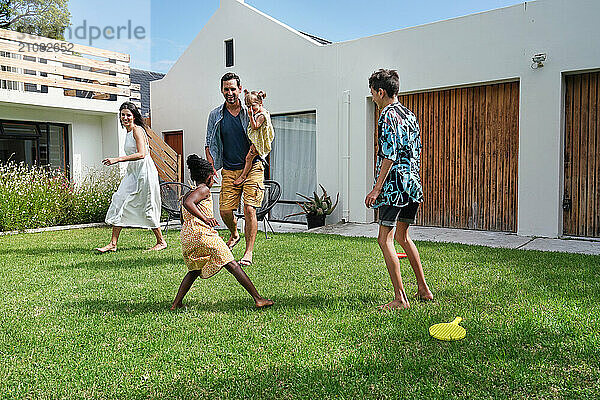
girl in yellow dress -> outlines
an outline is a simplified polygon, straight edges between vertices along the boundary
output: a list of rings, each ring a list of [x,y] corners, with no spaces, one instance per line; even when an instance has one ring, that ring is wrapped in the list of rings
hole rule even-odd
[[[210,188],[214,182],[212,165],[207,161],[193,154],[188,157],[187,162],[191,177],[197,186],[195,190],[191,191],[184,197],[182,211],[183,223],[181,233],[181,240],[183,256],[189,271],[183,279],[172,306],[171,310],[182,307],[182,300],[198,276],[202,278],[209,278],[224,268],[231,273],[253,298],[257,307],[271,306],[274,302],[260,296],[255,287],[241,267],[235,260],[230,250],[214,228],[218,223],[213,215],[213,206]]]
[[[239,177],[234,181],[234,185],[239,185],[243,183],[251,169],[254,161],[258,154],[262,162],[266,164],[265,160],[271,149],[271,145],[274,138],[274,131],[269,112],[263,106],[263,101],[266,97],[266,93],[262,91],[251,91],[245,90],[245,104],[248,109],[249,119],[249,123],[247,133],[251,143],[250,149],[246,157],[244,169]]]

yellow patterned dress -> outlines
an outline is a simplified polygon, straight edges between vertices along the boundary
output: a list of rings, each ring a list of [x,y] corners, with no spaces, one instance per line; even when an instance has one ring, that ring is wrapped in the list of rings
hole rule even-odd
[[[191,214],[182,206],[182,211],[183,223],[181,233],[181,240],[183,257],[189,270],[200,270],[202,278],[208,278],[219,272],[224,265],[234,260],[232,253],[216,230],[212,228]],[[206,199],[201,201],[197,205],[203,215],[213,219],[213,204],[211,196]]]
[[[255,115],[255,118],[262,114],[265,118],[265,121],[256,130],[252,129],[251,123],[248,126],[248,136],[250,140],[255,147],[260,157],[264,159],[271,151],[271,145],[274,138],[274,131],[270,115],[268,111],[264,110],[264,111]]]

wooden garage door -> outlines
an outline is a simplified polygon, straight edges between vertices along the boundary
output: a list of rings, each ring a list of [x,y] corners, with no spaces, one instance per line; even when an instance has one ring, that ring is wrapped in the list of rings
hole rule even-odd
[[[427,226],[516,232],[517,211],[519,82],[511,82],[481,86],[411,94],[399,96],[399,100],[415,113],[419,121],[423,146],[421,166],[421,174],[424,192],[424,202],[419,212],[417,224]]]
[[[563,230],[566,235],[593,237],[600,237],[600,120],[598,116],[600,112],[600,72],[565,76],[565,137],[564,170],[563,225]]]

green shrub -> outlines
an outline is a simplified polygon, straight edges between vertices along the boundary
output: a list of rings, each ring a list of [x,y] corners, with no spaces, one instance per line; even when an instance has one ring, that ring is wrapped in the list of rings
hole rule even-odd
[[[91,171],[81,184],[73,185],[67,177],[62,172],[37,166],[29,166],[22,163],[0,164],[0,231],[20,230],[58,225],[96,222],[103,221],[113,192],[115,191],[119,181],[118,169],[114,168],[108,172],[102,171]]]
[[[117,190],[120,181],[119,168],[111,168],[107,170],[97,170],[89,171],[83,181],[75,185],[75,189],[71,201],[71,214],[68,223],[73,224],[96,222],[100,222],[104,221],[113,193]]]

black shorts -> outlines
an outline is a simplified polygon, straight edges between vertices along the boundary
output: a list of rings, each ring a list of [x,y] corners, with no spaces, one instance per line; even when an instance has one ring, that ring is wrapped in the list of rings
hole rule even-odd
[[[415,202],[411,202],[406,205],[402,207],[393,206],[387,205],[383,205],[379,207],[379,225],[390,227],[394,227],[396,224],[396,222],[404,222],[409,224],[413,224],[415,223],[417,211],[419,207],[420,203]]]

